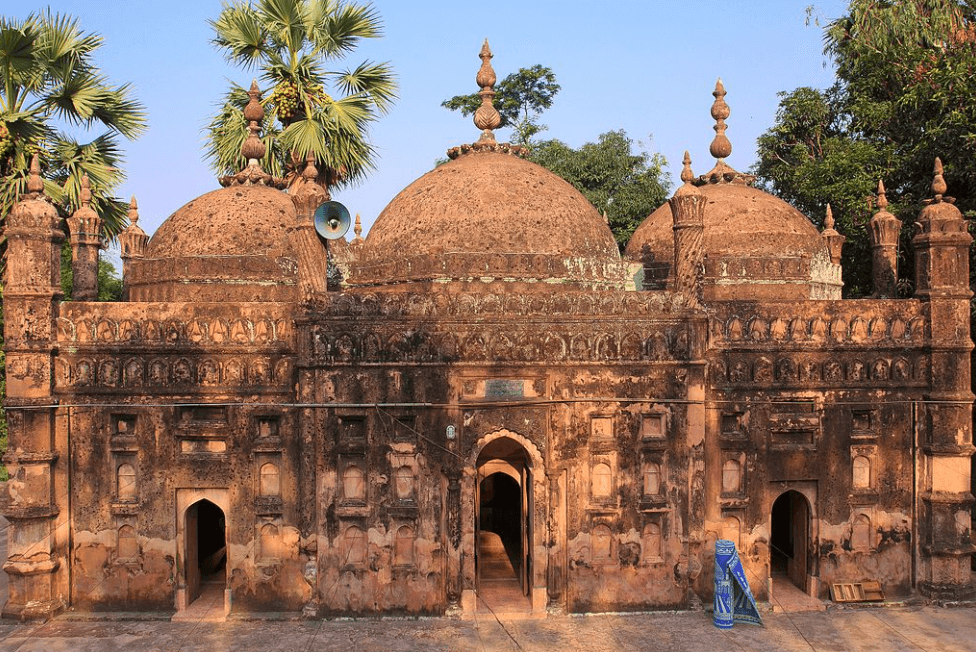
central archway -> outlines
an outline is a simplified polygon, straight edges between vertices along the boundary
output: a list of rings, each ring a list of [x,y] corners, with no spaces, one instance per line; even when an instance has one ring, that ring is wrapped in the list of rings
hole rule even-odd
[[[186,512],[186,549],[185,553],[186,565],[187,601],[190,605],[198,598],[204,585],[218,585],[222,595],[226,582],[226,520],[223,510],[209,500],[204,499],[193,504]]]
[[[770,571],[772,576],[787,577],[791,583],[805,593],[808,591],[807,579],[809,574],[808,563],[809,556],[811,512],[809,503],[804,495],[794,490],[788,490],[780,495],[773,504],[771,511],[770,538]]]
[[[467,574],[471,595],[465,609],[512,613],[544,613],[547,599],[545,546],[542,536],[546,526],[538,521],[546,501],[542,458],[538,450],[528,439],[507,430],[500,430],[482,437],[472,452],[465,476],[473,510],[465,517],[471,525],[468,554],[474,562]]]

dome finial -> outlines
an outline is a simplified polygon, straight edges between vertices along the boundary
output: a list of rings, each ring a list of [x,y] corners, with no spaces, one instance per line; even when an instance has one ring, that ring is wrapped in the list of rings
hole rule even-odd
[[[260,103],[260,91],[255,78],[248,92],[249,100],[243,112],[245,120],[249,123],[248,129],[250,133],[243,143],[241,152],[243,157],[247,160],[249,166],[252,162],[256,163],[262,159],[266,152],[266,147],[259,137],[261,122],[264,118],[264,110]]]
[[[42,193],[44,189],[44,183],[40,175],[40,168],[39,155],[35,153],[32,157],[29,169],[29,175],[27,183],[27,189],[28,193]]]
[[[248,91],[249,100],[243,111],[243,116],[248,122],[249,133],[241,147],[241,155],[246,161],[245,168],[236,174],[221,178],[220,183],[225,186],[236,185],[267,185],[281,188],[283,184],[282,180],[274,178],[262,169],[260,162],[267,153],[267,148],[260,137],[261,125],[265,116],[264,110],[261,104],[261,93],[255,78]]]
[[[474,114],[474,123],[476,127],[482,130],[478,143],[492,143],[496,141],[493,131],[501,124],[501,116],[493,105],[493,100],[496,94],[493,88],[496,82],[496,75],[491,65],[490,61],[493,57],[487,37],[479,54],[482,63],[475,80],[482,89],[477,93],[481,96],[482,104]]]
[[[355,217],[354,232],[355,236],[354,240],[362,240],[361,233],[362,235],[362,230],[361,217],[358,212]]]
[[[732,144],[726,136],[724,132],[728,129],[725,120],[730,116],[730,109],[724,99],[727,93],[722,82],[721,78],[718,78],[715,88],[712,94],[716,98],[711,109],[711,116],[716,122],[713,128],[716,133],[710,147],[710,152],[714,158],[721,160],[726,158],[731,155],[732,149]]]

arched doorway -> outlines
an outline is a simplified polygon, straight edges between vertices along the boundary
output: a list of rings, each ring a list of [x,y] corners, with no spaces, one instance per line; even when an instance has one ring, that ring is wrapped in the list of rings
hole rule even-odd
[[[533,486],[531,462],[525,450],[519,442],[505,436],[489,442],[481,451],[476,462],[477,473],[475,523],[476,544],[475,557],[478,600],[493,611],[531,611],[532,603],[525,597],[531,595],[533,566],[532,549],[532,533]]]
[[[226,519],[222,509],[209,500],[204,499],[196,502],[186,510],[185,523],[185,547],[187,604],[191,604],[200,597],[205,587],[215,588],[222,596],[226,585]]]
[[[809,504],[805,496],[795,490],[789,490],[780,495],[773,504],[771,512],[770,541],[770,572],[774,583],[777,577],[784,578],[805,593],[808,591],[808,568],[811,512]]]

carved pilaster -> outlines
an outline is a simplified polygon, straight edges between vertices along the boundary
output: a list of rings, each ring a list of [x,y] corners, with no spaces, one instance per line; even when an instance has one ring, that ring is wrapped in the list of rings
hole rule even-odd
[[[935,196],[919,214],[919,232],[913,240],[916,258],[916,295],[929,303],[931,350],[931,383],[925,404],[919,411],[919,438],[920,502],[918,508],[922,531],[919,588],[924,595],[956,599],[971,595],[970,555],[976,550],[969,541],[970,508],[973,498],[970,492],[970,458],[972,454],[972,401],[970,370],[970,352],[973,346],[970,336],[969,246],[973,242],[962,214],[944,194],[946,190],[941,163],[937,158],[932,188]]]
[[[57,212],[44,195],[36,156],[32,162],[27,194],[13,207],[7,218],[5,233],[8,242],[6,283],[4,300],[7,389],[8,451],[4,458],[10,474],[5,493],[0,499],[3,512],[10,522],[8,558],[2,569],[9,574],[9,597],[2,616],[21,620],[51,617],[65,607],[67,596],[60,559],[66,555],[66,537],[62,536],[58,527],[63,485],[57,481],[59,446],[56,435],[52,372],[56,339],[55,323],[60,292],[60,249],[63,239]]]

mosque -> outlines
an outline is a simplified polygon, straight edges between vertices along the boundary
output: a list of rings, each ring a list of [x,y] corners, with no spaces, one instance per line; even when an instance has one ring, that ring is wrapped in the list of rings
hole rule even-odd
[[[328,197],[312,161],[289,193],[259,167],[261,109],[255,87],[245,113],[252,131],[243,148],[249,166],[172,214],[150,239],[139,227],[135,202],[121,240],[126,299],[94,302],[101,219],[86,203],[68,220],[76,300],[62,301],[59,282],[61,223],[35,168],[26,193],[5,220],[8,251],[4,303],[10,482],[0,504],[10,524],[6,618],[45,618],[64,609],[188,613],[208,594],[230,612],[293,612],[309,617],[388,614],[473,616],[486,608],[529,614],[676,609],[712,599],[714,541],[734,541],[756,598],[772,602],[786,588],[827,600],[834,586],[877,582],[888,598],[913,595],[956,599],[970,595],[971,430],[969,236],[937,164],[930,201],[917,217],[913,298],[895,299],[899,223],[880,194],[871,224],[874,296],[841,299],[841,236],[827,217],[825,230],[727,165],[725,90],[714,90],[714,168],[696,178],[687,157],[677,192],[642,223],[622,256],[605,221],[575,188],[495,139],[494,75],[486,47],[477,77],[484,103],[474,120],[482,135],[394,197],[365,238],[323,241],[311,216]]]

